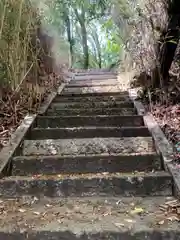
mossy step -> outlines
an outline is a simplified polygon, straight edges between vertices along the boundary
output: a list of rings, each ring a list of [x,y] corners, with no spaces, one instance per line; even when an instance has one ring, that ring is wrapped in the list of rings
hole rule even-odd
[[[76,108],[60,109],[50,109],[50,107],[46,113],[46,115],[54,115],[58,116],[58,115],[62,116],[69,115],[75,115],[73,116],[83,115],[87,116],[88,115],[114,115],[114,114],[122,116],[129,115],[137,115],[135,108],[82,108],[74,109]]]
[[[100,115],[96,115],[94,116],[44,116],[38,116],[34,125],[34,126],[42,128],[53,128],[64,127],[68,127],[73,126],[71,127],[90,126],[119,126],[117,127],[124,126],[144,126],[143,116],[135,116],[131,115],[127,116],[111,115],[112,116]]]
[[[114,137],[120,138],[121,137],[146,137],[151,136],[149,131],[147,127],[143,126],[137,127],[99,127],[89,126],[87,127],[78,127],[58,128],[35,128],[30,131],[28,135],[27,133],[26,139],[32,140],[55,139],[60,139],[81,138],[90,138],[101,137],[105,138]]]
[[[99,86],[89,87],[85,87],[79,88],[81,87],[75,87],[72,89],[73,88],[68,88],[68,86],[63,89],[62,93],[70,93],[74,94],[78,93],[82,94],[82,95],[87,93],[102,92],[120,92],[121,90],[122,89],[118,86]]]
[[[13,158],[12,163],[12,175],[31,176],[29,175],[46,174],[71,173],[87,173],[110,172],[127,172],[144,171],[161,170],[161,161],[160,157],[155,152],[149,153],[151,152],[143,154],[117,154],[111,155],[107,154],[91,155],[67,156],[20,156]]]
[[[166,172],[159,171],[161,172],[137,173],[132,174],[118,173],[120,172],[112,173],[78,174],[69,174],[47,175],[40,175],[31,177],[21,176],[13,176],[0,179],[0,191],[1,195],[5,198],[12,197],[20,197],[24,195],[54,197],[67,197],[74,196],[78,197],[85,196],[122,196],[126,197],[135,196],[167,196],[172,195],[173,184],[172,177]]]
[[[104,80],[109,81],[107,80],[117,79],[117,76],[113,74],[109,74],[105,75],[106,74],[99,75],[101,74],[97,75],[99,74],[91,74],[87,75],[76,75],[74,76],[74,80],[79,80],[79,81],[83,80],[87,80],[87,81],[91,80],[95,80],[99,81],[100,80]]]
[[[52,102],[50,106],[50,108],[56,110],[61,109],[74,108],[78,109],[83,108],[87,109],[85,108],[133,108],[134,106],[133,102],[129,101],[110,101],[100,102],[102,101],[87,102],[81,103],[83,102],[76,102],[75,100],[70,103],[70,102],[65,103],[67,102],[60,103],[62,102],[56,103]]]
[[[97,87],[101,86],[105,87],[110,86],[117,86],[118,84],[118,82],[110,80],[112,81],[107,80],[109,81],[107,82],[101,82],[103,81],[98,82],[93,80],[91,81],[83,81],[79,83],[79,81],[74,81],[70,82],[67,86],[69,88],[73,88],[71,89],[78,87],[82,88],[83,87],[90,87],[99,86]]]
[[[109,93],[105,92],[107,93],[96,93],[90,94],[92,93],[83,94],[83,96],[80,94],[64,94],[58,95],[54,98],[53,102],[71,102],[75,101],[76,102],[80,102],[84,103],[85,102],[102,101],[102,102],[109,101],[130,101],[130,99],[128,93]]]
[[[118,138],[113,138],[107,137],[109,138],[85,138],[63,139],[59,139],[53,140],[54,139],[41,140],[25,140],[23,145],[22,154],[25,155],[36,155],[34,156],[43,155],[57,155],[64,156],[98,154],[129,154],[139,153],[140,154],[151,152],[155,152],[154,144],[152,138],[153,137],[140,137]]]

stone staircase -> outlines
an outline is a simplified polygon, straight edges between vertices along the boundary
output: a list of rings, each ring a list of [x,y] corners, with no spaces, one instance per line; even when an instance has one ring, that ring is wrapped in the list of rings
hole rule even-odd
[[[50,239],[55,240],[73,240],[77,239],[84,240],[101,240],[110,239],[119,240],[146,239],[150,240],[171,239],[180,239],[180,224],[176,221],[167,220],[167,212],[160,210],[160,206],[173,201],[173,180],[170,174],[164,170],[160,155],[156,152],[151,134],[145,126],[143,121],[143,117],[138,115],[133,103],[129,97],[128,92],[122,92],[117,82],[115,73],[89,72],[76,74],[73,80],[64,88],[63,92],[55,97],[45,114],[38,116],[23,142],[20,152],[12,159],[11,176],[7,176],[0,180],[0,192],[4,200],[0,201],[0,239],[7,240],[19,240],[23,239],[42,240]]]

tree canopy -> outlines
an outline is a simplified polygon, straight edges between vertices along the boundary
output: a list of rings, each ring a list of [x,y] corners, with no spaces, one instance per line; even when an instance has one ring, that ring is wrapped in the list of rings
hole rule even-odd
[[[108,1],[104,0],[70,0],[55,0],[50,2],[47,0],[45,4],[49,10],[48,16],[45,11],[44,14],[46,14],[45,19],[45,24],[54,29],[59,33],[64,40],[68,42],[70,50],[72,67],[90,68],[93,67],[108,67],[112,64],[112,60],[116,60],[120,56],[121,48],[121,41],[118,35],[117,27],[113,23],[111,13],[110,11],[112,3]]]

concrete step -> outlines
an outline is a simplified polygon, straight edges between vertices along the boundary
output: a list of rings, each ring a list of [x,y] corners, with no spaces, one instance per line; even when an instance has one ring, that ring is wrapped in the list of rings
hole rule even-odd
[[[89,71],[91,72],[87,71],[89,72],[81,72],[75,73],[75,76],[80,76],[95,75],[110,75],[117,76],[117,73],[112,72],[108,71],[103,71],[105,72],[101,71],[102,72],[98,71]]]
[[[108,84],[112,82],[113,83],[118,83],[118,79],[112,75],[110,75],[109,74],[108,78],[102,79],[95,79],[94,77],[95,77],[97,76],[93,76],[93,77],[93,79],[87,79],[81,80],[83,79],[77,80],[75,75],[75,78],[74,78],[69,81],[70,85],[72,83],[82,83],[80,84],[85,83],[90,83],[94,82],[95,84],[98,83],[96,84],[103,83],[108,83]],[[112,79],[111,77],[112,76]]]
[[[117,73],[108,71],[104,72],[95,71],[91,71],[89,72],[82,72],[74,73],[74,76],[93,76],[91,75],[95,76],[93,75],[100,76],[98,75],[102,76],[107,75],[105,76],[109,75],[108,76],[110,75],[117,76]]]
[[[117,154],[126,154],[137,153],[141,154],[149,152],[155,152],[154,144],[152,138],[153,137],[142,137],[116,138],[112,138],[85,138],[79,139],[81,138],[69,139],[60,139],[52,140],[54,139],[38,140],[25,140],[23,145],[22,154],[25,155],[36,155],[34,156],[43,155],[50,155],[71,156],[97,154],[110,154],[108,155]]]
[[[127,172],[144,171],[161,170],[161,161],[160,157],[155,152],[141,154],[113,154],[100,155],[72,156],[22,156],[14,157],[12,161],[12,175],[26,176],[43,174],[45,175],[49,175],[63,173],[73,174],[76,173],[83,173],[114,172]]]
[[[48,139],[61,139],[80,138],[90,138],[101,137],[105,138],[114,137],[120,138],[118,137],[146,137],[151,136],[151,135],[147,127],[143,126],[137,127],[97,127],[90,126],[86,127],[78,127],[58,128],[36,128],[32,129],[30,133],[25,138],[31,140],[35,139],[39,140]]]
[[[110,91],[106,91],[104,92],[91,92],[83,93],[83,95],[80,93],[75,92],[69,93],[67,92],[63,92],[59,95],[57,95],[61,98],[69,98],[76,97],[83,98],[100,97],[107,97],[116,98],[114,97],[123,98],[127,98],[127,96],[129,100],[129,96],[128,92],[124,91],[125,92]]]
[[[105,87],[110,86],[117,86],[118,84],[119,83],[115,80],[108,80],[108,82],[102,81],[98,81],[98,82],[93,80],[87,81],[74,81],[76,80],[72,81],[66,86],[69,88],[84,87],[88,87],[101,86]]]
[[[98,115],[113,115],[115,114],[120,116],[133,115],[137,115],[135,108],[84,108],[86,109],[80,108],[77,109],[73,108],[69,108],[67,109],[55,109],[57,110],[49,109],[47,110],[46,115],[63,116],[68,116],[66,115],[75,116],[86,116],[93,115],[91,116]]]
[[[88,93],[109,92],[117,92],[117,93],[121,91],[121,88],[117,86],[98,86],[90,87],[86,87],[78,88],[80,87],[75,87],[72,89],[73,88],[68,88],[68,86],[63,89],[62,93],[68,93],[75,94],[79,93],[83,95],[84,94]]]
[[[105,74],[101,75],[102,74],[97,75],[93,74],[95,75],[91,74],[93,75],[83,75],[79,76],[81,75],[76,75],[74,76],[74,80],[80,80],[78,81],[83,80],[88,80],[86,81],[93,80],[98,80],[96,81],[103,80],[108,80],[106,81],[113,79],[117,79],[117,76],[113,74],[111,75],[112,74],[103,75]]]
[[[93,82],[95,84],[103,83],[104,84],[118,83],[118,82],[117,78],[112,77],[114,78],[110,79],[109,78],[107,79],[101,79],[97,80],[93,79],[89,80],[80,80],[72,79],[69,83],[69,84],[73,83],[71,84],[77,83],[75,84],[79,83],[77,84],[87,83],[91,83]]]
[[[93,197],[90,199],[86,197],[81,199],[77,198],[57,199],[49,199],[49,198],[38,200],[36,198],[17,200],[10,199],[2,203],[4,213],[5,212],[9,214],[0,214],[0,229],[0,239],[7,240],[22,240],[26,239],[39,240],[61,240],[105,240],[116,239],[131,240],[135,239],[142,240],[148,239],[149,240],[178,240],[180,235],[180,223],[177,221],[171,221],[167,219],[171,217],[170,210],[168,214],[161,210],[159,206],[168,204],[169,200],[175,200],[170,197],[152,197],[140,198],[142,197],[131,198],[103,197],[99,198]],[[142,213],[133,213],[135,209],[142,209]]]
[[[53,102],[70,102],[70,103],[74,101],[77,102],[85,103],[88,102],[97,102],[97,101],[101,102],[124,101],[130,101],[130,99],[128,95],[126,94],[119,94],[110,95],[109,93],[104,95],[100,94],[84,94],[83,96],[81,95],[73,95],[75,96],[69,95],[59,95],[54,98]]]
[[[97,115],[95,116],[60,116],[62,117],[56,116],[38,116],[37,118],[34,126],[40,128],[52,128],[67,127],[94,126],[98,127],[99,126],[120,126],[118,127],[125,126],[136,126],[136,127],[140,126],[144,126],[143,116],[135,116],[131,115],[127,116],[111,115],[112,116],[101,115]]]
[[[52,103],[50,106],[50,108],[56,110],[64,108],[64,109],[69,108],[77,108],[75,109],[82,108],[116,108],[134,108],[134,105],[132,101],[108,101],[102,102],[104,101],[86,102],[76,102],[74,98],[74,101],[70,103],[70,102],[65,103],[58,102],[60,103]]]
[[[0,192],[3,198],[14,197],[20,197],[26,195],[36,196],[39,197],[43,196],[50,197],[67,197],[74,196],[78,197],[85,196],[122,196],[126,197],[135,196],[167,196],[172,195],[173,184],[172,177],[166,172],[161,171],[159,172],[151,172],[147,173],[141,172],[137,172],[132,174],[128,173],[111,173],[69,174],[47,175],[40,175],[31,177],[23,176],[16,176],[6,177],[0,180]]]

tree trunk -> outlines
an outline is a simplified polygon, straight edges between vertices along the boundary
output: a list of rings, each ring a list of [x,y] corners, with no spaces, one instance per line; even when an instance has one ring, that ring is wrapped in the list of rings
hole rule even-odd
[[[95,37],[97,37],[96,44],[98,55],[98,65],[101,70],[102,67],[102,62],[101,51],[101,47],[99,41],[98,36]]]
[[[101,70],[102,66],[102,60],[101,47],[99,39],[98,32],[97,28],[94,28],[96,29],[92,31],[92,38],[94,42],[95,46],[94,50],[95,49],[97,64],[98,62],[98,66]]]
[[[86,22],[85,15],[85,11],[83,7],[82,5],[81,14],[79,14],[77,9],[76,8],[74,9],[77,19],[78,20],[81,27],[82,41],[83,50],[84,58],[84,69],[88,69],[89,65],[89,51],[87,41],[87,32],[85,22]]]
[[[89,65],[89,51],[87,41],[87,33],[86,28],[84,23],[81,24],[82,41],[83,50],[84,58],[84,69],[88,69]]]
[[[71,25],[70,21],[69,16],[66,16],[66,20],[65,23],[66,21],[66,26],[67,36],[70,48],[71,62],[71,67],[73,63],[73,43],[74,45],[71,31]]]
[[[173,61],[176,50],[179,41],[179,37],[180,17],[180,1],[178,0],[173,0],[169,6],[168,12],[169,16],[169,20],[167,30],[165,33],[164,40],[164,42],[161,48],[159,55],[160,69],[160,73],[162,77],[163,82],[162,82],[164,87],[165,86],[168,85],[169,77],[169,72],[171,65]]]
[[[99,55],[99,59],[98,63],[100,70],[102,68],[102,64],[101,55]]]

